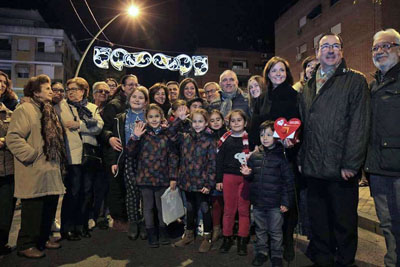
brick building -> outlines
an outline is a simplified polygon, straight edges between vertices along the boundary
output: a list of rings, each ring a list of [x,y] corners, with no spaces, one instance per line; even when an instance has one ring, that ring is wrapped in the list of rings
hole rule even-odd
[[[209,62],[209,71],[203,76],[198,76],[194,77],[201,88],[204,84],[212,81],[219,82],[219,76],[224,70],[231,69],[237,74],[239,82],[239,86],[243,88],[247,86],[247,80],[253,75],[261,75],[264,67],[267,60],[273,56],[272,54],[252,51],[243,51],[227,49],[211,48],[198,48],[194,54],[207,55]]]
[[[344,57],[348,66],[364,73],[369,81],[372,79],[371,73],[375,72],[375,68],[372,62],[370,50],[372,45],[372,40],[374,33],[382,29],[393,28],[400,31],[400,0],[300,0],[294,2],[275,22],[275,55],[280,56],[286,59],[290,62],[292,73],[295,81],[299,79],[302,70],[301,65],[303,59],[310,55],[315,54],[315,48],[321,34],[329,31],[340,34],[344,41]]]
[[[79,60],[80,56],[74,45],[62,29],[54,29],[49,27],[37,10],[24,10],[4,8],[0,8],[0,70],[8,74],[13,83],[13,88],[17,94],[22,95],[22,89],[30,77],[42,74],[46,74],[54,81],[65,82],[67,78],[73,77],[74,71]]]

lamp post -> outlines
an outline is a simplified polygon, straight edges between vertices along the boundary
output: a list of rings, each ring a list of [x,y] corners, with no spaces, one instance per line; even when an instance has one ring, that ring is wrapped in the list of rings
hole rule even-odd
[[[115,20],[125,12],[121,12],[114,17],[102,28],[99,31],[93,38],[90,43],[89,43],[80,60],[75,73],[75,77],[78,77],[79,72],[82,64],[90,48],[99,35]],[[139,10],[138,8],[134,6],[130,6],[127,12],[129,16],[135,17],[139,14]]]

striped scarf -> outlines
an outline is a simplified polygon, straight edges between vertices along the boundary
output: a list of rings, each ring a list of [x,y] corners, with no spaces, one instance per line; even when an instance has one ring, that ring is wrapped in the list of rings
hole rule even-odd
[[[248,133],[245,131],[244,131],[241,136],[242,137],[243,147],[243,151],[246,155],[246,160],[249,156],[250,151],[249,148]],[[228,137],[232,135],[232,131],[227,131],[219,140],[217,146],[217,153],[219,152],[220,148],[224,142],[225,142]]]

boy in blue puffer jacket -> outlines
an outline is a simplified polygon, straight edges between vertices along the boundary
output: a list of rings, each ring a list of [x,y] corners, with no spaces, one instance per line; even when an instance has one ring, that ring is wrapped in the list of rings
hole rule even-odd
[[[293,199],[294,179],[294,175],[291,166],[286,159],[284,149],[282,145],[274,139],[273,135],[274,131],[274,121],[266,121],[260,125],[260,137],[261,145],[258,150],[251,155],[246,165],[242,165],[241,170],[242,174],[250,181],[250,199],[253,206],[253,211],[255,222],[256,242],[255,249],[256,255],[251,265],[258,266],[263,265],[268,259],[269,249],[270,253],[272,266],[282,266],[282,258],[283,250],[282,246],[283,238],[282,228],[283,222],[283,213],[288,211],[290,204],[290,199]],[[268,237],[270,240],[270,248],[268,248]]]

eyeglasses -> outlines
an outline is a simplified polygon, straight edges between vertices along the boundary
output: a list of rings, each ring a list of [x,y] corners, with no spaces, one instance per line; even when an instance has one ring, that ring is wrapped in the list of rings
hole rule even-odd
[[[77,88],[68,88],[67,87],[66,92],[75,92],[81,89]]]
[[[204,92],[208,95],[211,94],[214,94],[216,91],[216,89],[212,89]]]
[[[395,47],[400,46],[400,44],[395,43],[391,42],[393,43],[384,43],[378,44],[374,46],[371,48],[371,52],[374,53],[378,52],[379,50],[380,49],[385,52],[387,52],[393,47]]]
[[[96,93],[104,94],[108,94],[111,93],[107,90],[96,90]]]
[[[64,93],[64,89],[53,89],[51,90],[55,93]]]
[[[324,44],[320,46],[321,51],[325,52],[326,51],[330,50],[331,47],[333,50],[334,51],[340,51],[342,49],[342,45],[338,43],[333,43],[335,44],[330,45],[332,44]]]

